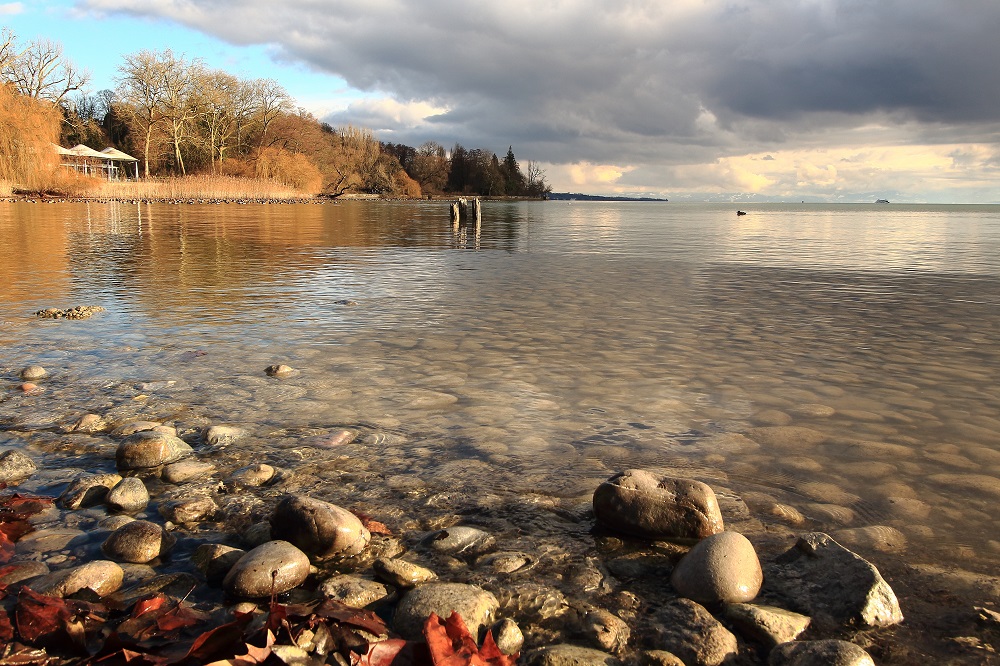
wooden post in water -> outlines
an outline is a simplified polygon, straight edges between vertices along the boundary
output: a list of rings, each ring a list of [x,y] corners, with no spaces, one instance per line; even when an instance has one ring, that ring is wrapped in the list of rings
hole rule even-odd
[[[471,201],[464,197],[460,197],[456,202],[451,205],[451,218],[453,226],[460,226],[471,222],[478,228],[481,224],[481,204],[479,198],[473,198]]]
[[[461,217],[460,208],[460,202],[453,202],[450,207],[450,214],[453,227],[458,228],[460,224]]]

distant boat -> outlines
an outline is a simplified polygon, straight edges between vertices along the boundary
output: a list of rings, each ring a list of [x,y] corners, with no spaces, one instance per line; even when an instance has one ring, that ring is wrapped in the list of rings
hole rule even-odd
[[[890,202],[889,200],[883,199],[879,199],[874,202],[877,204],[889,204]]]
[[[737,216],[742,216],[747,214],[745,211],[739,210],[736,212]]]

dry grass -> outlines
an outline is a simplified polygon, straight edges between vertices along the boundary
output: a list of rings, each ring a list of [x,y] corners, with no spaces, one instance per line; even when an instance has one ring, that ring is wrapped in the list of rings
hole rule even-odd
[[[229,200],[250,199],[295,199],[308,198],[312,195],[272,180],[265,180],[213,175],[201,175],[178,178],[152,179],[138,181],[102,182],[88,194],[94,197],[128,199],[223,199]]]
[[[0,180],[0,197],[10,197],[13,193],[13,187],[12,183],[4,180]]]

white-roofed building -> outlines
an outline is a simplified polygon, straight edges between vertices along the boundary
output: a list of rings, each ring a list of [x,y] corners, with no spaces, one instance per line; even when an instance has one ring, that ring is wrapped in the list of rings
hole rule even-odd
[[[87,175],[104,177],[110,180],[139,179],[138,159],[109,146],[100,152],[82,144],[78,145],[68,149],[58,146],[54,146],[61,159],[61,165]]]

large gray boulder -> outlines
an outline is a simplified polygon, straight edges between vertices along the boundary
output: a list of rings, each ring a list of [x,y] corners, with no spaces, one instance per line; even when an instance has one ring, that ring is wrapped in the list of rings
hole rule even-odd
[[[650,538],[701,539],[723,531],[723,520],[714,491],[707,485],[698,481],[659,475],[643,470],[627,470],[612,477],[598,487],[593,496],[594,509],[598,522],[611,529],[636,536]]]
[[[895,593],[873,565],[838,543],[827,534],[816,532],[803,535],[793,548],[780,556],[766,570],[767,587],[786,600],[791,608],[812,616],[814,623],[841,626],[878,627],[899,624],[903,618]]]
[[[276,507],[270,519],[271,535],[274,539],[286,540],[317,560],[358,555],[367,546],[371,539],[370,533],[356,516],[342,507],[303,495],[287,495]]]

